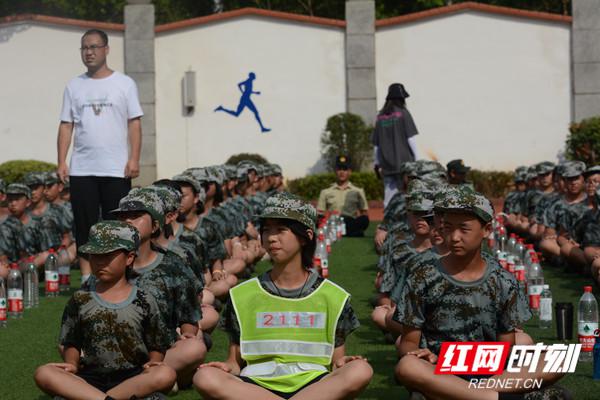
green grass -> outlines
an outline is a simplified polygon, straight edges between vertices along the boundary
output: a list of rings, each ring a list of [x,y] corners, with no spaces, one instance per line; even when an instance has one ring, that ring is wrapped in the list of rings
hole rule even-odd
[[[372,245],[373,224],[366,238],[346,238],[335,245],[330,260],[330,278],[342,286],[353,295],[352,303],[360,318],[361,326],[347,341],[347,353],[365,355],[376,371],[372,381],[360,399],[408,399],[406,390],[394,384],[391,376],[396,360],[394,347],[383,342],[382,335],[370,322],[371,308],[367,301],[374,292],[373,285],[376,257]],[[35,368],[40,364],[59,360],[56,346],[62,310],[68,298],[67,295],[52,299],[42,298],[40,308],[26,311],[23,320],[10,320],[8,328],[0,330],[0,400],[49,399],[36,388],[32,378]],[[544,270],[546,281],[550,283],[554,302],[571,302],[576,307],[584,285],[590,283],[589,279],[549,268]],[[576,372],[560,381],[562,385],[570,389],[577,400],[598,399],[598,393],[593,389],[598,384],[591,379],[591,364],[579,364]],[[214,345],[207,360],[222,360],[226,357],[227,339],[224,333],[218,330],[213,335]],[[537,320],[533,320],[524,327],[536,341],[551,343],[555,341],[555,329],[541,330],[537,328]],[[181,392],[172,398],[184,400],[200,398],[197,393],[190,389]],[[263,262],[258,269],[263,272],[269,266]],[[78,282],[79,276],[78,271],[74,271],[73,282]]]

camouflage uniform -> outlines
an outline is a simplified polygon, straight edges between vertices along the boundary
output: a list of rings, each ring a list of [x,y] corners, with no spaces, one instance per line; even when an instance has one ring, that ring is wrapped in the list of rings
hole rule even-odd
[[[458,281],[445,273],[441,260],[421,264],[410,272],[400,295],[400,302],[392,318],[403,325],[421,330],[421,347],[426,348],[438,355],[443,341],[497,341],[499,334],[513,331],[531,317],[528,304],[513,275],[487,260],[484,275],[475,282],[464,282]],[[484,196],[465,188],[450,188],[436,201],[435,210],[441,212],[456,211],[472,213],[485,222],[491,221],[494,213],[491,203]]]
[[[525,192],[520,192],[515,190],[508,193],[505,198],[504,203],[503,212],[507,214],[523,214],[523,198]],[[514,179],[515,183],[524,182],[527,180],[527,167],[521,166],[515,169],[515,175]]]
[[[388,235],[384,244],[380,261],[380,268],[382,272],[382,280],[379,290],[382,294],[391,292],[407,262],[419,254],[412,245],[410,240],[399,240],[393,233]],[[424,212],[433,215],[433,191],[435,187],[433,181],[426,180],[415,180],[411,181],[408,188],[407,205],[408,212]]]
[[[563,231],[567,233],[570,237],[576,236],[575,227],[577,222],[588,209],[587,202],[587,197],[581,201],[576,203],[567,203],[563,195],[559,200],[552,204],[550,208],[547,212],[544,221],[546,226],[554,229],[559,233]],[[565,178],[572,178],[582,175],[585,170],[585,163],[578,161],[566,162],[562,167],[562,176]]]
[[[64,309],[59,341],[64,347],[74,347],[81,352],[81,370],[99,375],[139,368],[149,360],[149,352],[156,351],[164,354],[169,347],[170,343],[166,334],[167,330],[155,299],[146,292],[134,286],[127,300],[118,304],[108,303],[99,296],[95,290],[95,284],[75,292]],[[96,224],[92,227],[89,242],[81,248],[82,253],[103,254],[120,249],[128,251],[136,250],[139,244],[139,236],[136,229],[122,222],[108,221]]]
[[[6,255],[11,262],[15,262],[22,258],[30,255],[34,255],[52,248],[57,248],[60,244],[60,237],[51,234],[57,231],[53,221],[47,218],[35,219],[28,213],[29,220],[25,225],[16,217],[9,215],[0,225],[0,253]],[[25,185],[16,183],[9,185],[6,194],[23,195],[30,198],[31,192],[29,188]]]
[[[169,335],[171,342],[175,342],[177,338],[176,328],[186,323],[194,325],[202,318],[198,298],[204,287],[184,260],[174,252],[153,246],[153,250],[157,253],[156,259],[149,265],[143,267],[135,268],[133,281],[136,285],[154,296],[157,301],[161,312],[169,329]],[[153,220],[157,220],[162,229],[164,223],[164,217],[163,204],[155,189],[149,188],[134,189],[119,202],[119,208],[112,212],[117,213],[132,211],[144,211],[150,214]],[[90,279],[92,285],[95,279]]]

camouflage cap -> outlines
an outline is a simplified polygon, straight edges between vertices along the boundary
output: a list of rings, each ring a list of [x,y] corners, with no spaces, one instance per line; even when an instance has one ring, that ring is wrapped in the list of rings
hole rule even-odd
[[[179,175],[175,175],[172,180],[177,182],[190,185],[198,195],[200,202],[204,203],[206,199],[206,193],[200,182],[196,180],[193,176],[185,174],[181,174]]]
[[[433,215],[433,200],[435,192],[440,190],[440,182],[434,179],[422,178],[424,179],[415,179],[410,182],[407,188],[406,202],[407,202],[406,208],[408,211],[429,212]],[[445,185],[442,182],[441,185]]]
[[[215,182],[221,185],[227,180],[227,178],[220,166],[210,166],[212,167],[207,167],[206,170],[208,177],[208,181],[211,182]]]
[[[45,178],[44,180],[44,184],[48,186],[51,185],[55,184],[60,182],[60,180],[57,173],[55,172],[47,172],[43,174]]]
[[[280,165],[278,164],[270,164],[271,168],[271,176],[278,176],[282,175],[282,169]]]
[[[256,164],[256,168],[255,168],[257,176],[260,178],[262,178],[267,175],[265,175],[265,168],[263,164]]]
[[[402,162],[399,168],[400,175],[401,174],[403,174],[409,176],[417,176],[416,173],[417,164],[413,161]]]
[[[525,182],[527,179],[527,173],[528,167],[524,166],[520,166],[515,169],[514,176],[514,181],[517,182]]]
[[[555,164],[549,161],[544,161],[537,164],[536,165],[536,171],[537,175],[544,175],[548,173],[553,172],[556,166]]]
[[[310,204],[298,197],[287,192],[283,192],[281,193],[277,193],[271,196],[266,200],[264,209],[259,216],[262,219],[274,218],[279,219],[288,219],[298,221],[315,232],[316,227],[317,213],[316,209]]]
[[[585,178],[595,174],[600,174],[600,165],[596,165],[588,168],[587,169],[583,174]]]
[[[152,219],[158,221],[161,229],[164,227],[164,216],[165,212],[163,203],[156,191],[150,188],[137,188],[131,190],[128,195],[121,199],[119,203],[119,208],[111,211],[111,213],[116,214],[134,211],[144,211],[151,215]]]
[[[436,173],[436,172],[445,174],[446,170],[440,163],[436,161],[426,160],[418,160],[415,162],[416,166],[415,171],[408,175],[410,176],[417,177],[422,177],[432,173]]]
[[[532,165],[527,168],[526,176],[526,180],[528,181],[532,179],[536,179],[537,177],[537,172],[536,165]]]
[[[45,178],[46,180],[45,172],[29,172],[24,176],[23,181],[24,184],[31,187],[32,186],[45,185]]]
[[[121,249],[127,251],[137,251],[140,243],[140,238],[138,230],[125,222],[112,220],[108,220],[97,223],[91,227],[88,242],[79,248],[79,252],[85,254],[106,254]]]
[[[246,175],[250,170],[255,170],[258,174],[257,168],[257,164],[254,162],[250,160],[243,160],[239,162],[238,162],[237,166],[238,170],[238,174],[240,169],[245,170]]]
[[[6,190],[6,194],[9,195],[23,195],[27,197],[29,199],[31,199],[31,190],[27,185],[20,183],[12,183],[7,186]]]
[[[189,168],[185,170],[182,174],[191,176],[195,179],[200,183],[208,182],[209,181],[208,176],[208,174],[205,168],[193,167],[194,168]]]
[[[563,167],[562,176],[565,178],[573,178],[583,174],[586,170],[586,166],[584,162],[580,161],[571,161],[564,163]]]
[[[181,203],[181,199],[182,195],[179,191],[172,187],[165,185],[152,185],[147,187],[147,188],[155,191],[163,203],[163,208],[165,213],[177,211]]]
[[[474,191],[466,186],[458,186],[450,187],[438,198],[434,204],[434,210],[444,212],[451,211],[472,213],[485,222],[489,222],[493,219],[494,213],[493,205],[486,197],[479,193]]]
[[[6,193],[6,188],[7,186],[4,180],[0,178],[0,193]]]

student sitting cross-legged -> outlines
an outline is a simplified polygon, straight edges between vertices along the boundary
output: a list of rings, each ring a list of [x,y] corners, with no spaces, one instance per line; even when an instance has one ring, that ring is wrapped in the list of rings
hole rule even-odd
[[[561,387],[548,386],[561,378],[563,374],[541,373],[545,363],[539,362],[537,372],[505,373],[490,379],[519,378],[543,379],[545,394],[553,390],[555,397],[533,396],[521,388],[483,389],[469,388],[469,381],[453,375],[434,375],[442,342],[507,342],[513,345],[520,340],[516,338],[518,328],[531,317],[527,302],[513,275],[481,256],[482,241],[490,234],[493,209],[488,199],[466,187],[448,188],[434,203],[434,210],[441,218],[441,230],[449,250],[449,254],[411,271],[405,282],[393,319],[402,325],[402,336],[397,348],[401,357],[395,369],[396,378],[412,391],[419,392],[429,399],[482,400],[564,398]]]
[[[358,321],[348,301],[350,295],[337,285],[309,270],[315,247],[315,231],[316,209],[289,193],[279,193],[268,198],[261,215],[262,242],[271,257],[273,269],[259,277],[247,281],[230,290],[230,299],[224,310],[223,324],[230,337],[229,358],[224,362],[212,362],[200,366],[193,380],[195,386],[205,399],[258,399],[263,400],[282,399],[354,399],[370,382],[372,370],[366,360],[359,356],[345,356],[344,338],[358,326]]]
[[[64,349],[64,362],[46,364],[37,369],[34,379],[39,388],[49,394],[68,399],[89,400],[122,399],[140,398],[157,399],[163,398],[159,392],[168,391],[176,380],[176,372],[162,362],[169,345],[166,326],[155,300],[150,294],[131,284],[128,280],[140,241],[138,231],[124,222],[107,221],[96,224],[91,228],[89,242],[80,249],[82,253],[90,255],[90,261],[96,280],[89,288],[76,291],[66,306],[63,314],[60,341]]]

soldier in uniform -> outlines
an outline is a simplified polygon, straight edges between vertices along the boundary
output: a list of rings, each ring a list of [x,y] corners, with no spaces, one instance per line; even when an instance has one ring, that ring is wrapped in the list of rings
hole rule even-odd
[[[506,223],[510,230],[518,229],[520,217],[523,213],[522,206],[523,202],[522,199],[527,189],[527,167],[523,166],[520,166],[515,169],[514,178],[515,190],[508,193],[504,201],[503,212],[508,216]]]
[[[535,241],[539,241],[541,238],[545,229],[543,222],[543,212],[557,195],[554,185],[555,180],[554,175],[554,171],[556,167],[554,163],[547,161],[537,163],[536,167],[537,179],[540,196],[535,206],[535,210],[529,216],[529,236]]]
[[[6,184],[4,180],[0,178],[0,223],[6,219],[10,213],[7,206],[6,201],[7,196],[6,195]]]
[[[88,243],[80,248],[80,252],[89,254],[92,268],[96,278],[93,285],[75,292],[65,307],[59,341],[64,348],[64,363],[52,363],[39,367],[35,374],[35,381],[39,388],[48,394],[69,398],[85,399],[165,398],[154,392],[167,392],[174,384],[176,377],[175,371],[163,363],[166,351],[170,345],[166,327],[157,303],[151,294],[131,284],[128,279],[139,244],[139,235],[136,229],[124,222],[108,221],[95,224],[91,230]]]

